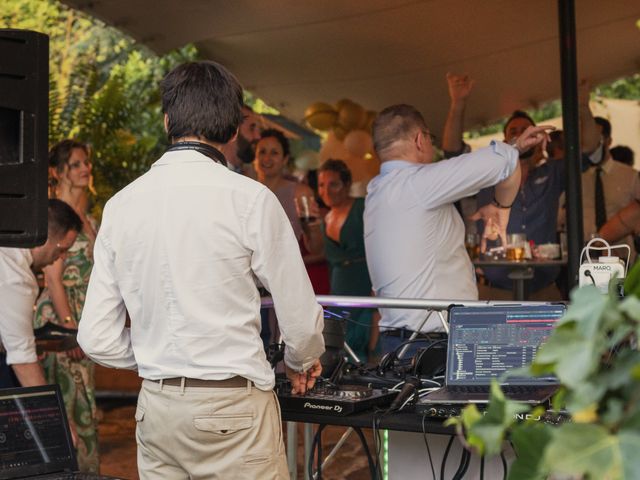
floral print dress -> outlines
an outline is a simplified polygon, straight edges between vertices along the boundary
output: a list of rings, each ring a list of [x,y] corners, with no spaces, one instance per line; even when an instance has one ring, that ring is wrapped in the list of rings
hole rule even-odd
[[[69,419],[75,423],[78,437],[77,453],[80,471],[99,473],[98,439],[94,379],[94,364],[87,358],[77,361],[70,358],[66,352],[51,352],[46,354],[42,362],[46,380],[50,383],[56,383],[60,386]],[[93,241],[82,231],[68,252],[64,261],[63,282],[72,314],[76,322],[80,321],[93,262]],[[48,288],[44,287],[37,301],[34,317],[34,329],[49,322],[66,327],[64,320],[58,318],[51,299]],[[89,218],[91,224],[97,231],[95,219]]]

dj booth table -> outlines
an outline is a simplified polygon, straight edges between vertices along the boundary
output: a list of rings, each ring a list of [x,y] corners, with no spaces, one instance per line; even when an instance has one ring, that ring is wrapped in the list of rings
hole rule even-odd
[[[341,416],[325,414],[314,414],[286,411],[282,411],[282,419],[289,422],[308,423],[315,424],[365,428],[372,428],[374,419],[374,411],[369,411],[348,415]],[[422,433],[423,416],[412,412],[399,412],[389,414],[385,416],[378,416],[380,419],[378,426],[381,430],[387,430]],[[456,430],[452,427],[447,427],[443,426],[444,420],[427,417],[424,422],[425,429],[425,433],[448,435],[454,435]]]
[[[414,479],[440,479],[441,470],[445,472],[444,478],[453,478],[462,460],[463,446],[457,438],[451,438],[456,434],[455,427],[445,427],[443,419],[430,418],[411,412],[396,412],[381,417],[377,426],[380,432],[387,431],[389,436],[388,446],[389,450],[381,455],[381,462],[387,460],[386,470],[389,474],[384,478],[409,480]],[[375,416],[374,410],[343,416],[324,414],[314,414],[282,411],[282,419],[288,422],[287,456],[292,480],[297,480],[297,430],[295,422],[305,424],[305,434],[304,479],[311,480],[307,467],[312,454],[311,447],[314,434],[312,424],[372,429]],[[508,465],[513,462],[515,455],[510,446],[502,459],[498,456],[481,461],[479,456],[472,454],[464,479],[490,478],[495,479],[506,478]],[[338,450],[351,432],[347,430],[330,453],[322,461],[327,462]],[[436,476],[432,477],[426,443],[428,442],[433,465]]]
[[[399,412],[380,417],[378,428],[389,432],[388,451],[386,456],[389,461],[389,479],[401,478],[405,480],[430,478],[431,473],[425,443],[429,443],[437,476],[445,455],[446,446],[455,431],[452,427],[444,427],[442,419],[426,418],[419,414]],[[305,423],[305,467],[310,457],[313,432],[311,424],[342,426],[356,428],[373,428],[374,412],[370,411],[343,416],[282,411],[282,419],[288,422],[288,436],[287,455],[292,480],[297,478],[296,454],[297,450],[297,430],[294,422]],[[452,305],[475,307],[494,305],[513,305],[514,301],[490,301],[399,299],[376,297],[337,296],[317,296],[317,301],[324,306],[351,308],[397,308],[420,309],[430,313],[445,311]],[[484,478],[506,478],[506,470],[500,457],[484,460],[482,464],[478,455],[473,455],[465,478],[469,479],[480,478],[480,471],[484,469]],[[445,472],[445,478],[451,478],[457,468],[463,447],[459,441],[454,441],[448,459]],[[512,462],[516,455],[509,449],[504,452],[508,465]],[[266,297],[262,299],[262,307],[273,307],[272,298]],[[539,305],[546,302],[517,302],[521,304]],[[441,314],[444,329],[448,332],[448,325]],[[346,439],[344,435],[337,447]],[[306,467],[305,480],[309,478]],[[425,458],[420,458],[423,452]]]

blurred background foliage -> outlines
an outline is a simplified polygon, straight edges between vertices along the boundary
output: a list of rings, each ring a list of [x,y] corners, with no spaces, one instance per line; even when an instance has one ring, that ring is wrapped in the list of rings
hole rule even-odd
[[[197,59],[197,50],[190,45],[160,57],[134,42],[118,30],[51,0],[1,0],[0,5],[0,28],[13,28],[35,30],[50,35],[49,145],[66,138],[76,138],[91,145],[95,188],[97,192],[93,208],[98,218],[105,202],[117,191],[146,171],[168,145],[163,127],[158,82],[172,68],[182,62]]]

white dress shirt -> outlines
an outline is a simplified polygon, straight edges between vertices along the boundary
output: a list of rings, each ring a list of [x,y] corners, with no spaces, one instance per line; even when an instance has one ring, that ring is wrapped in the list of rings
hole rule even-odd
[[[12,364],[37,362],[37,356],[32,322],[34,305],[38,292],[38,285],[34,274],[30,268],[33,261],[30,249],[10,248],[0,248],[0,340],[6,352],[6,364]]]
[[[369,183],[365,206],[364,226],[366,257],[373,288],[377,296],[387,298],[423,299],[442,300],[448,299],[477,300],[478,294],[473,266],[464,247],[464,223],[452,202],[476,194],[480,189],[494,185],[510,176],[518,165],[518,152],[514,147],[495,141],[491,146],[472,153],[430,164],[420,164],[399,160],[386,161],[382,164],[380,174]],[[405,327],[411,330],[417,330],[426,314],[423,310],[403,309],[381,309],[380,325],[383,329]],[[439,318],[433,314],[422,331],[442,330]]]
[[[138,369],[140,377],[154,380],[179,376],[202,379],[222,380],[237,375],[250,379],[261,389],[271,389],[274,384],[274,374],[266,359],[260,335],[260,298],[256,285],[256,276],[272,294],[285,347],[285,363],[295,370],[307,369],[324,351],[322,308],[317,303],[288,219],[275,196],[261,184],[234,172],[195,151],[175,151],[164,154],[148,172],[114,196],[106,205],[94,252],[94,264],[77,338],[84,351],[96,362],[118,368]],[[125,307],[131,317],[131,329],[125,328]]]
[[[601,164],[602,172],[601,177],[603,184],[607,219],[611,219],[616,213],[634,199],[640,197],[640,180],[638,171],[627,165],[609,158]],[[584,241],[589,241],[592,234],[597,232],[595,221],[595,186],[596,168],[593,167],[582,173],[582,198]],[[632,237],[627,237],[626,241],[633,248]]]

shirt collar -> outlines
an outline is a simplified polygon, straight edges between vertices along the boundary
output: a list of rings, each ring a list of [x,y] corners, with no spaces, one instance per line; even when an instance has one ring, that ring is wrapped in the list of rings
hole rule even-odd
[[[398,159],[399,160],[389,160],[382,163],[380,169],[380,174],[385,175],[395,170],[408,168],[421,166],[422,164],[407,161]]]
[[[184,151],[177,151],[165,152],[157,161],[152,164],[152,167],[180,163],[207,162],[214,164],[218,164],[206,156],[194,150],[186,150]]]

